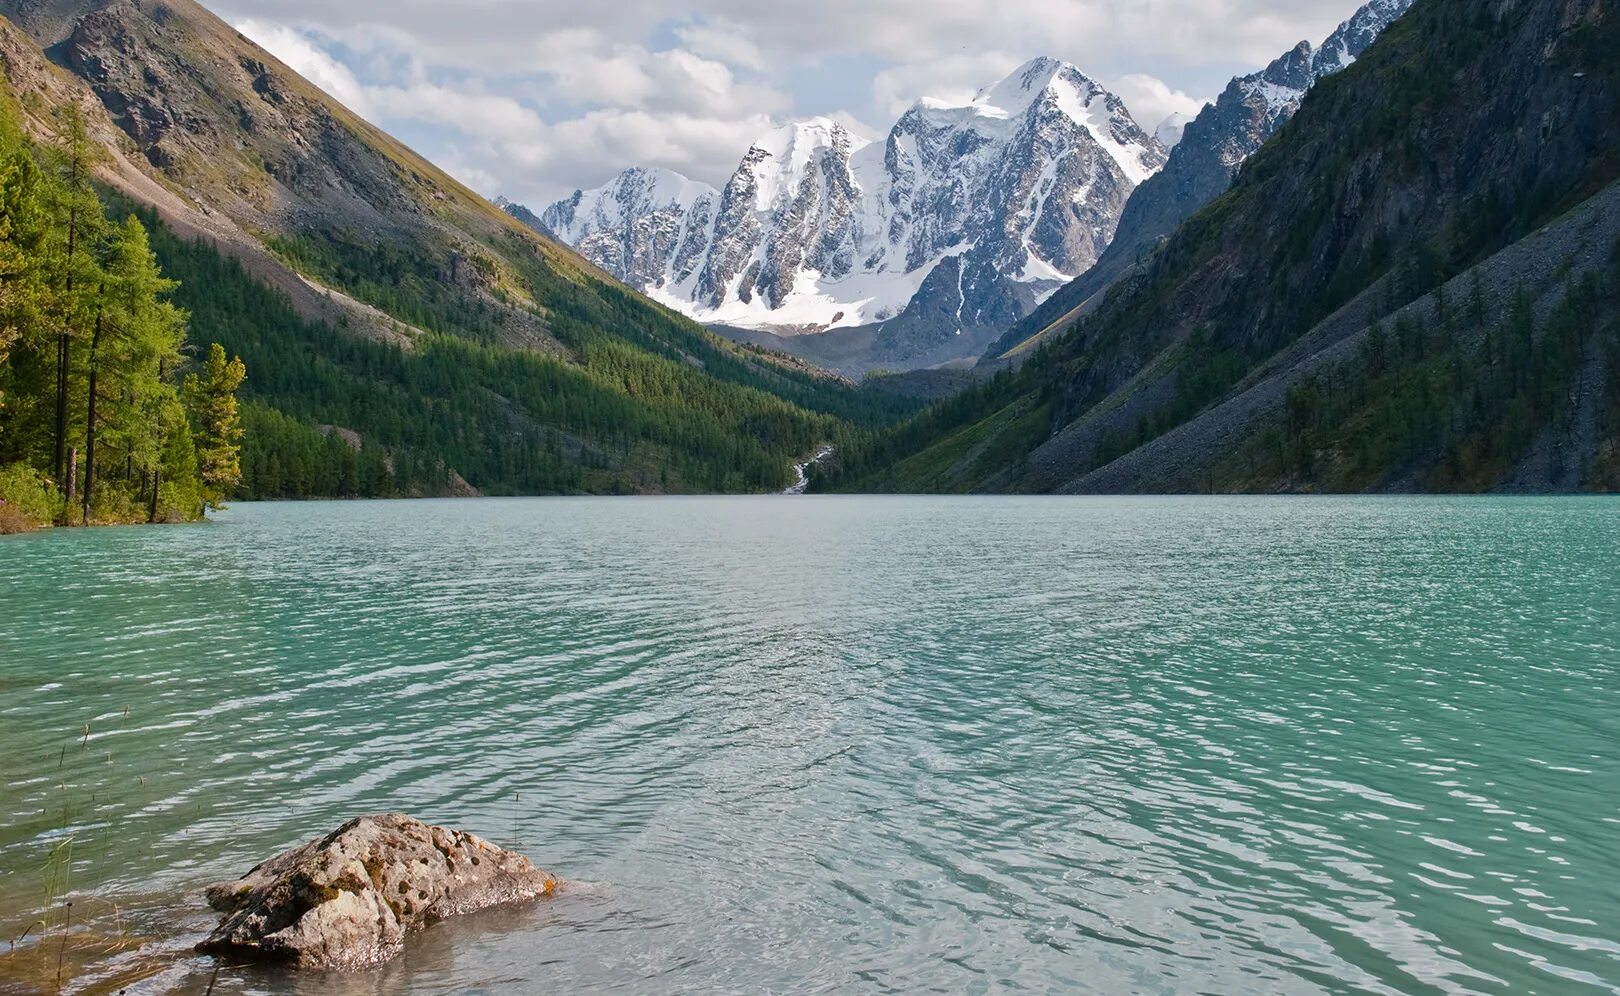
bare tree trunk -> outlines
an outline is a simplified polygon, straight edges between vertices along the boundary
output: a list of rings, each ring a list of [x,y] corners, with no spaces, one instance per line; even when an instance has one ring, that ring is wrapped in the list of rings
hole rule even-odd
[[[157,519],[159,494],[161,478],[161,466],[153,468],[152,479],[152,485],[148,513],[148,523],[155,523]]]
[[[69,214],[67,247],[66,306],[69,310],[63,316],[63,326],[58,339],[55,429],[55,464],[58,481],[64,480],[69,470],[66,461],[71,343],[70,333],[72,300],[74,285],[73,274],[77,229],[77,210],[71,210]],[[78,161],[74,161],[74,179],[76,184],[78,173]]]
[[[62,480],[67,504],[70,508],[76,499],[78,471],[77,465],[78,459],[78,452],[76,446],[67,451],[65,458],[65,476]],[[64,509],[63,522],[66,522],[66,509]]]

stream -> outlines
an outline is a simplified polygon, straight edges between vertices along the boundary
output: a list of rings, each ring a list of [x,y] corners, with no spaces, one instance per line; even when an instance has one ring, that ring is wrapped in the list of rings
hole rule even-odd
[[[835,449],[831,444],[822,446],[809,460],[794,465],[794,471],[797,479],[795,483],[784,491],[783,495],[802,495],[806,493],[810,482],[808,474],[808,469],[833,455]]]

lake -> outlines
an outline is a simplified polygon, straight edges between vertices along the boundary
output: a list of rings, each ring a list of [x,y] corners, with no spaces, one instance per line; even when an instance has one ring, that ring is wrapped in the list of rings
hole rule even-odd
[[[196,891],[363,812],[400,810],[519,848],[567,883],[556,900],[448,921],[416,936],[400,960],[358,976],[320,977],[226,968],[214,992],[904,992],[1620,993],[1620,501],[1598,498],[1063,499],[814,497],[240,504],[205,526],[61,531],[0,541],[0,944],[24,932],[59,875],[82,937],[30,939],[0,961],[0,990],[53,980],[60,959],[71,988],[137,981],[130,993],[204,990],[213,964],[185,953],[212,923]]]

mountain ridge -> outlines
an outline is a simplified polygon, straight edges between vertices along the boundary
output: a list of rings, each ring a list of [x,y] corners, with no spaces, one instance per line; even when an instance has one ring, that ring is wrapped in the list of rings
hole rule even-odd
[[[1293,116],[1305,94],[1315,83],[1349,66],[1381,33],[1410,7],[1412,0],[1371,0],[1346,19],[1318,47],[1304,40],[1257,72],[1233,78],[1219,96],[1187,124],[1164,169],[1134,190],[1121,213],[1115,238],[1093,267],[1049,298],[1031,315],[1005,332],[983,356],[991,367],[1016,348],[1067,319],[1146,256],[1183,221],[1227,189],[1243,163]]]
[[[603,187],[578,192],[540,212],[540,222],[617,276],[662,302],[710,324],[743,326],[793,337],[830,330],[870,339],[871,360],[906,365],[941,348],[960,357],[975,355],[985,336],[1031,310],[1041,297],[1093,262],[1106,247],[1127,194],[1164,163],[1165,149],[1133,119],[1121,100],[1069,63],[1035,58],[963,104],[924,99],[912,104],[881,141],[869,142],[825,117],[783,126],[754,143],[725,187],[718,191],[671,173],[630,167]]]

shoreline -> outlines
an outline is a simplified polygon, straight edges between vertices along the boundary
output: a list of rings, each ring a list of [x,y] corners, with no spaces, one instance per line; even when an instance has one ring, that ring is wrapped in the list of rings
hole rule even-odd
[[[95,520],[88,522],[42,522],[23,516],[8,516],[4,510],[4,503],[0,501],[0,537],[27,535],[68,530],[95,530],[111,528],[126,528],[200,525],[210,520],[206,515],[193,519],[148,521],[140,519],[124,520]]]

